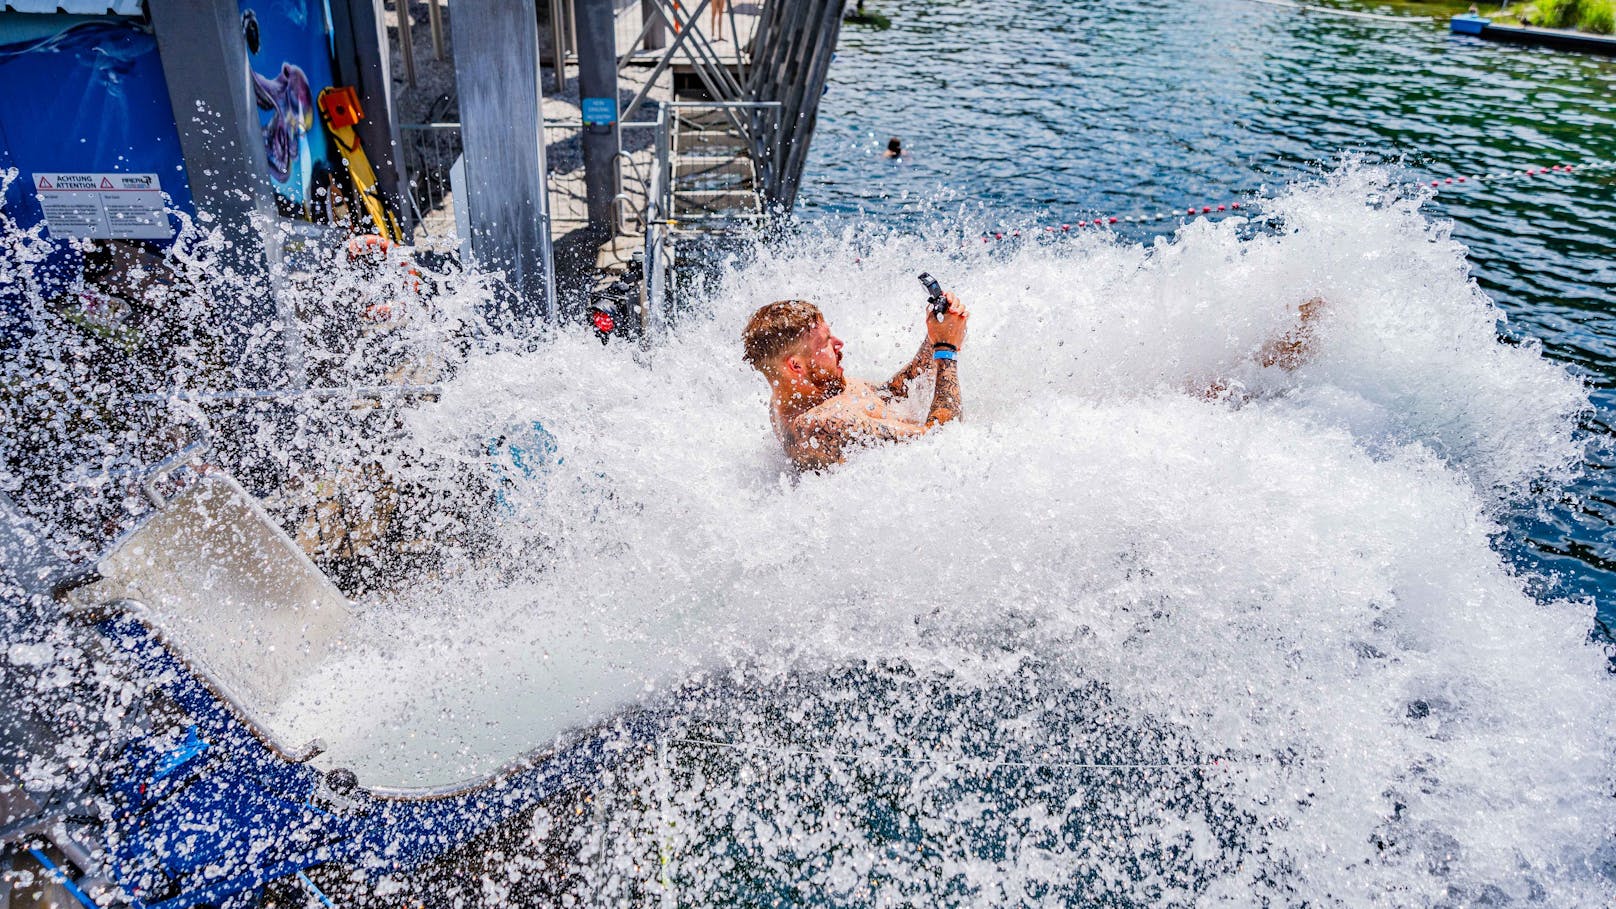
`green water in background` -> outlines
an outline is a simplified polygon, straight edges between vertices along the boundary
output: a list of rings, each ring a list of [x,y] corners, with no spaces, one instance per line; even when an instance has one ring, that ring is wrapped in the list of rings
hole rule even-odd
[[[1342,7],[1386,14],[1436,16],[1435,22],[1384,22],[1314,13],[1243,0],[1158,4],[1029,0],[1006,4],[888,0],[874,6],[893,20],[889,30],[844,26],[798,208],[807,219],[867,218],[903,227],[961,210],[1013,227],[1174,210],[1235,200],[1317,175],[1355,156],[1389,165],[1410,181],[1616,159],[1616,59],[1494,43],[1448,33],[1446,15],[1464,7],[1449,3],[1383,3]],[[1610,443],[1616,394],[1616,170],[1464,185],[1443,191],[1427,206],[1468,248],[1477,281],[1509,316],[1500,331],[1510,341],[1532,338],[1590,384],[1597,411],[1586,421],[1590,461],[1581,479],[1547,508],[1513,516],[1505,551],[1540,580],[1545,595],[1594,597],[1607,624],[1616,625],[1616,450]],[[894,134],[914,154],[905,166],[891,166],[879,154]],[[1176,221],[1117,228],[1131,240],[1173,230]]]

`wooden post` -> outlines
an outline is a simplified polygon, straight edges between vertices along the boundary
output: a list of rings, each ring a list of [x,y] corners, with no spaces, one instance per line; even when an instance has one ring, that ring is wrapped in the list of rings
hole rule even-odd
[[[553,63],[553,70],[555,81],[555,90],[558,95],[565,91],[566,85],[565,59],[567,54],[567,18],[564,6],[565,0],[549,0]]]
[[[416,87],[417,82],[415,61],[413,51],[413,44],[408,7],[408,0],[395,0],[397,30],[400,44],[401,56],[408,85],[412,88]]]
[[[810,65],[802,77],[797,116],[793,126],[791,145],[782,166],[784,181],[777,202],[787,210],[792,209],[799,188],[808,150],[817,120],[817,109],[822,97],[841,22],[841,9],[836,0],[828,0],[814,31],[815,48]]]
[[[442,15],[440,5],[441,0],[428,0],[429,8],[429,22],[434,49],[435,59],[442,61],[445,57],[445,52],[442,25]]]
[[[666,47],[666,31],[662,18],[658,10],[659,0],[640,0],[642,21],[650,23],[644,42],[644,48],[649,51]]]

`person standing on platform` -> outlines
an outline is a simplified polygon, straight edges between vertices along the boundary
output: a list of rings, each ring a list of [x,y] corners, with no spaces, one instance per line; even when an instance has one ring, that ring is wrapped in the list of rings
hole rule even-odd
[[[721,41],[724,40],[723,28],[723,20],[725,0],[712,0],[711,13],[710,22],[715,31],[715,40]]]

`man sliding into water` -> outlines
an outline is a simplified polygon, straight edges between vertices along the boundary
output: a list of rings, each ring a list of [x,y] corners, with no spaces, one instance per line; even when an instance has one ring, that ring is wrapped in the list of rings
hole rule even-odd
[[[968,313],[952,293],[946,293],[947,310],[939,319],[928,312],[925,321],[927,338],[912,361],[880,387],[845,376],[841,367],[842,341],[834,336],[818,307],[804,300],[787,300],[766,304],[754,314],[743,333],[744,357],[771,384],[771,422],[789,457],[800,469],[817,470],[842,461],[848,449],[861,444],[912,439],[960,416],[961,400],[955,357],[964,343]],[[911,381],[935,368],[935,394],[925,423],[915,422],[889,412],[887,404],[906,396]]]
[[[955,358],[964,342],[969,313],[952,293],[944,293],[948,310],[938,319],[929,310],[925,320],[927,338],[911,362],[880,387],[844,375],[841,366],[842,341],[834,336],[818,307],[804,300],[785,300],[767,304],[756,311],[743,332],[744,358],[768,380],[771,390],[771,422],[789,457],[802,470],[817,470],[841,462],[849,449],[860,445],[917,438],[934,427],[957,418],[961,412],[961,398]],[[1259,365],[1294,371],[1314,353],[1314,325],[1325,304],[1317,297],[1301,304],[1296,328],[1265,343],[1254,358]],[[935,396],[924,424],[889,412],[888,403],[905,397],[913,380],[935,368]],[[1197,390],[1204,398],[1222,399],[1230,393],[1226,382],[1215,381]]]

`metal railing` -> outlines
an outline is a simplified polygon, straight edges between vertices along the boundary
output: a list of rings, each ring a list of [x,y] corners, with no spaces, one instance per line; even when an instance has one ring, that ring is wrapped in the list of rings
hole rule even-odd
[[[650,2],[668,3],[670,0],[612,0],[614,25],[615,45],[621,53],[632,54],[639,50],[653,52],[661,50],[666,41],[665,32],[657,27],[664,24],[663,16],[648,8]],[[551,50],[555,59],[570,63],[577,63],[576,53],[577,45],[575,0],[552,0],[549,5],[552,43]],[[564,90],[564,83],[560,83],[557,90]],[[730,15],[733,22],[735,14],[732,9]],[[653,15],[647,16],[648,9]]]
[[[451,122],[400,125],[408,185],[408,212],[413,231],[420,235],[449,237],[456,235],[452,171],[462,154],[460,124]],[[564,234],[588,223],[587,198],[583,179],[582,124],[577,120],[545,120],[544,127],[545,154],[551,219],[556,235]],[[666,152],[657,150],[666,144],[660,137],[665,129],[665,113],[659,111],[656,119],[620,124],[626,136],[618,155],[620,195],[626,189],[643,195],[649,189],[651,172],[659,168],[666,172]],[[629,234],[644,229],[643,207],[632,214],[639,223],[622,231]]]
[[[616,157],[618,164],[618,189],[620,193],[636,193],[645,200],[639,213],[641,231],[653,220],[664,216],[667,210],[666,199],[661,196],[666,190],[669,164],[668,135],[669,120],[668,105],[662,104],[656,108],[656,116],[651,120],[620,123],[620,149]]]
[[[438,122],[419,124],[401,124],[400,129],[403,156],[407,177],[408,216],[414,233],[438,237],[456,236],[452,170],[462,157],[461,127],[459,123]]]
[[[643,274],[640,289],[641,324],[647,331],[664,328],[672,316],[672,297],[669,286],[673,257],[668,220],[671,207],[671,136],[669,107],[658,105],[658,118],[653,123],[655,153],[644,179],[644,240],[642,264]]]
[[[543,138],[545,145],[546,178],[553,235],[559,237],[588,224],[588,213],[582,144],[583,126],[580,120],[547,120],[543,123]]]
[[[764,215],[761,189],[769,174],[768,139],[779,127],[780,102],[719,101],[654,103],[655,118],[620,123],[612,213],[613,239],[642,235],[644,278],[640,293],[641,325],[662,325],[671,313],[671,272],[675,236],[679,230],[720,228],[729,223],[755,221]],[[456,237],[453,169],[462,156],[460,124],[446,122],[401,125],[408,180],[409,213],[416,235]],[[553,235],[563,235],[588,224],[588,203],[583,175],[582,122],[569,120],[545,120],[544,134],[549,206]],[[682,130],[687,134],[702,133],[714,142],[710,155],[674,148]]]
[[[653,172],[666,169],[666,154],[661,137],[665,131],[666,113],[658,109],[656,119],[619,123],[619,149],[614,156],[616,176],[612,206],[616,235],[627,236],[643,231],[648,221],[646,200],[650,198]],[[588,224],[588,203],[583,175],[582,140],[582,122],[570,120],[546,120],[544,126],[550,207],[556,235],[561,235]],[[666,211],[666,204],[659,204],[658,211]]]

